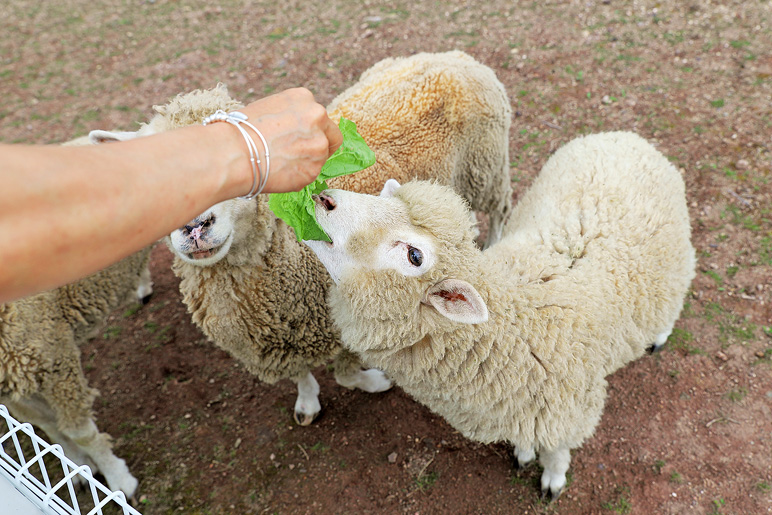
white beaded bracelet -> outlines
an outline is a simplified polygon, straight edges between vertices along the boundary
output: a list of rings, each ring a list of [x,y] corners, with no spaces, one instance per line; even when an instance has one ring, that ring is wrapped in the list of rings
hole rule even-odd
[[[228,122],[237,128],[245,139],[249,152],[253,175],[253,181],[252,186],[248,194],[239,198],[250,200],[262,192],[267,182],[268,176],[270,172],[270,162],[269,151],[267,142],[261,133],[254,125],[247,121],[248,117],[243,113],[238,111],[234,111],[227,113],[222,110],[221,109],[203,119],[203,125],[218,122]],[[257,134],[263,144],[265,152],[265,173],[263,173],[260,165],[261,163],[257,146],[252,138],[246,130],[239,125],[244,124]]]

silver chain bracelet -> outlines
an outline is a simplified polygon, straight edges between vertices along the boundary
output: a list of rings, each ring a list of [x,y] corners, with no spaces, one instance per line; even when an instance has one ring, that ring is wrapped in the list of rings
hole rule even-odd
[[[203,119],[203,125],[218,122],[227,122],[236,127],[240,132],[244,138],[248,148],[253,175],[252,187],[247,195],[239,197],[243,199],[250,200],[262,192],[266,184],[270,171],[270,161],[268,145],[265,139],[261,133],[254,125],[247,121],[248,119],[247,115],[239,111],[234,111],[227,113],[222,110],[217,111]],[[265,151],[265,173],[263,174],[260,164],[261,164],[257,146],[252,138],[249,134],[240,124],[244,124],[257,134],[263,144]]]

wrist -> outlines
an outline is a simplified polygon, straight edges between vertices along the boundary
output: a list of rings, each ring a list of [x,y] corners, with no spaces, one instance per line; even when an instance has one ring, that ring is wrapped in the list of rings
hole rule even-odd
[[[196,138],[196,142],[202,140],[207,143],[201,146],[207,150],[203,160],[207,164],[207,168],[215,172],[218,177],[218,188],[222,193],[223,199],[227,199],[247,195],[253,183],[253,173],[250,161],[250,153],[247,144],[237,128],[229,123],[219,122],[209,124],[205,126],[199,125],[190,127],[201,134],[200,138]]]

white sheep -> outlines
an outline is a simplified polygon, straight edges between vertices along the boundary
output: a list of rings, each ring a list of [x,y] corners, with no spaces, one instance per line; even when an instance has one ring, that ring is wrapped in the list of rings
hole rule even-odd
[[[134,496],[138,483],[131,474],[124,460],[114,455],[110,436],[96,428],[92,409],[97,390],[88,386],[81,365],[79,345],[99,332],[111,312],[130,301],[143,301],[153,292],[148,266],[150,251],[148,247],[93,275],[56,289],[0,305],[0,400],[17,419],[34,424],[44,431],[53,442],[61,445],[66,455],[78,465],[89,465],[94,473],[101,471],[111,489],[123,491],[129,499]]]
[[[642,355],[647,347],[662,347],[677,319],[694,273],[695,253],[690,241],[690,225],[682,176],[654,147],[633,133],[613,132],[578,138],[556,151],[514,209],[499,243],[482,252],[475,247],[464,201],[447,187],[426,182],[386,185],[381,197],[328,189],[317,197],[316,216],[333,243],[309,242],[337,283],[330,293],[331,309],[345,347],[360,354],[365,363],[382,369],[404,390],[444,418],[467,437],[485,443],[503,440],[514,445],[517,459],[524,464],[539,454],[543,470],[541,489],[557,498],[565,485],[571,450],[593,434],[604,409],[607,375]]]
[[[325,299],[331,279],[310,249],[296,240],[293,230],[273,215],[263,195],[254,200],[235,199],[217,204],[166,239],[175,256],[173,270],[181,278],[180,289],[194,321],[215,344],[232,354],[262,381],[271,383],[284,378],[297,382],[298,394],[294,414],[298,424],[310,424],[321,410],[318,384],[310,370],[333,359],[337,383],[374,392],[390,389],[391,383],[379,370],[362,370],[358,357],[341,348],[339,331],[331,321]],[[494,239],[497,221],[509,211],[511,193],[507,158],[510,109],[506,94],[492,72],[461,52],[442,54],[424,54],[401,60],[387,60],[362,75],[364,79],[334,100],[329,109],[330,116],[350,118],[376,155],[377,165],[353,175],[334,179],[331,184],[376,193],[390,176],[405,180],[415,177],[432,178],[459,186],[481,208],[490,210]],[[240,106],[221,84],[213,89],[180,95],[165,106],[155,108],[159,114],[135,133],[91,132],[95,140],[127,139],[200,122],[216,109],[233,110]]]

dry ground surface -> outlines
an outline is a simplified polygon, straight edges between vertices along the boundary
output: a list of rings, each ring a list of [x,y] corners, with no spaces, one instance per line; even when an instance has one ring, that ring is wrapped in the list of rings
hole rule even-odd
[[[295,387],[287,381],[271,386],[259,383],[192,326],[170,270],[171,255],[163,245],[155,248],[152,262],[156,291],[149,305],[115,313],[102,335],[83,348],[83,363],[91,384],[103,392],[95,407],[100,427],[114,436],[116,453],[126,458],[139,483],[139,509],[144,513],[354,513],[755,514],[772,512],[772,173],[772,4],[769,0],[515,1],[510,0],[409,2],[404,0],[246,1],[101,0],[0,1],[0,142],[52,144],[98,128],[131,130],[152,114],[151,105],[164,103],[175,94],[225,82],[234,96],[246,102],[287,87],[305,84],[326,104],[380,58],[461,48],[494,69],[508,90],[514,112],[510,149],[515,201],[553,151],[575,136],[599,131],[632,129],[651,141],[684,173],[699,269],[682,316],[664,352],[638,360],[611,377],[607,407],[594,437],[574,452],[568,489],[555,504],[541,502],[538,489],[539,466],[514,472],[508,446],[473,444],[397,388],[375,396],[338,387],[327,370],[319,369],[324,415],[315,425],[303,429],[292,422]]]

